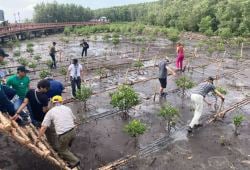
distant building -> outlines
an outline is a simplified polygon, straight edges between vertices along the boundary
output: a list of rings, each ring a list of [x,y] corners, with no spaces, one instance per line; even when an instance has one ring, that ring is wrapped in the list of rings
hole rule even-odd
[[[0,10],[0,21],[4,21],[5,20],[4,17],[4,11],[2,10]]]
[[[103,16],[99,18],[99,21],[103,22],[107,22],[110,21],[106,18],[108,17]]]

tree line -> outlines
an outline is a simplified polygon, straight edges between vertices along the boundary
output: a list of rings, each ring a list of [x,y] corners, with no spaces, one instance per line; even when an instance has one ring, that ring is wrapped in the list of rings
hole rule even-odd
[[[136,21],[144,24],[175,28],[181,31],[189,31],[205,33],[207,35],[219,35],[224,37],[239,36],[250,36],[250,0],[160,0],[156,2],[153,2],[122,6],[93,10],[72,4],[58,4],[57,2],[51,3],[42,3],[35,6],[34,21],[37,22],[55,22],[78,21],[86,21],[104,16],[106,16],[112,22],[127,22]]]
[[[42,23],[57,22],[73,22],[88,21],[92,19],[94,15],[94,12],[89,8],[85,8],[79,5],[71,4],[60,4],[55,1],[56,2],[50,3],[43,3],[37,4],[34,8],[34,14],[33,18],[34,22]]]

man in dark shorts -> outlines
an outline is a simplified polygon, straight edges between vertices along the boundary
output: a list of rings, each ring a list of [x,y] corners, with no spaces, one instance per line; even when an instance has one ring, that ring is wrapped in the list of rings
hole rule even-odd
[[[166,95],[166,93],[164,93],[164,89],[165,89],[167,85],[167,81],[168,71],[170,71],[172,75],[174,75],[175,77],[176,73],[175,74],[174,70],[169,67],[168,66],[169,60],[167,56],[165,59],[160,61],[158,65],[159,69],[159,80],[161,85],[160,90],[160,96],[162,97]]]

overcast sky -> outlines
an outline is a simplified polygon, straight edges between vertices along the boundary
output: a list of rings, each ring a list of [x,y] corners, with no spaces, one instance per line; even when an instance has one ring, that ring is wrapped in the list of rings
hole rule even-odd
[[[14,15],[16,15],[16,19],[19,20],[18,14],[18,12],[21,19],[22,20],[26,18],[27,18],[31,19],[33,15],[33,8],[37,3],[46,2],[52,2],[55,0],[0,0],[0,9],[4,10],[5,16],[5,20],[8,20],[12,22],[14,21]],[[127,4],[132,4],[145,2],[156,1],[157,0],[57,0],[58,3],[73,3],[81,5],[85,7],[89,7],[92,9],[102,8],[107,7],[122,5]]]

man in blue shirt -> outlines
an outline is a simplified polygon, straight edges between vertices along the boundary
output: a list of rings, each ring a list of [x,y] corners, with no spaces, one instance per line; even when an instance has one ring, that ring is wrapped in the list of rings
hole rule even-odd
[[[50,88],[48,92],[45,94],[47,95],[49,99],[57,95],[61,96],[64,89],[64,87],[62,83],[58,81],[48,77],[48,78],[45,79],[48,80],[50,84]]]

